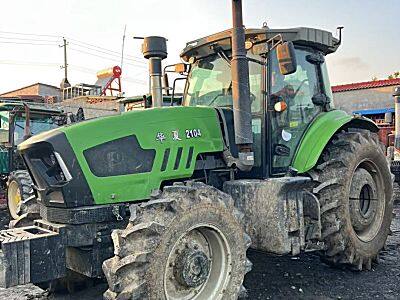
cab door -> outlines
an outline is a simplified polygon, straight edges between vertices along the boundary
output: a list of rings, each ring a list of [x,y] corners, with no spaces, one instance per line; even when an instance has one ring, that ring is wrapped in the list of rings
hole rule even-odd
[[[295,72],[289,75],[282,75],[279,69],[275,51],[274,49],[269,56],[269,94],[267,106],[267,118],[269,121],[269,145],[270,171],[271,175],[277,175],[284,174],[288,171],[297,148],[302,138],[308,127],[314,119],[322,110],[321,106],[315,105],[312,99],[321,95],[322,89],[318,76],[318,66],[310,61],[310,55],[314,54],[313,50],[305,48],[295,48],[297,68]],[[281,111],[276,107],[279,102]]]

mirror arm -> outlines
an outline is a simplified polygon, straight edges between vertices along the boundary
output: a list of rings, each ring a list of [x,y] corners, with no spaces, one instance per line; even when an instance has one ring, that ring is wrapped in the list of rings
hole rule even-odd
[[[166,92],[167,97],[168,96],[170,95],[169,90],[170,90],[169,85],[168,75],[165,71],[164,69],[163,80],[164,88]]]
[[[170,65],[166,65],[163,70],[163,80],[164,88],[166,91],[167,95],[169,95],[169,89],[170,91],[168,76],[167,72],[172,72],[166,69],[174,66],[174,64]]]
[[[266,57],[269,52],[275,49],[278,45],[283,44],[283,38],[281,34],[278,34],[273,37],[269,39],[264,39],[254,42],[253,49],[261,56],[262,56]]]
[[[180,78],[175,78],[173,84],[172,93],[170,106],[174,106],[173,105],[175,94],[175,92],[176,82],[180,80],[187,80],[187,77],[178,77]]]
[[[320,65],[324,63],[325,62],[325,58],[322,54],[318,53],[314,53],[306,56],[306,60],[310,63],[316,65]]]
[[[312,101],[314,105],[320,106],[324,106],[328,104],[329,104],[330,100],[326,95],[325,93],[317,93],[319,94],[315,94],[312,98]]]

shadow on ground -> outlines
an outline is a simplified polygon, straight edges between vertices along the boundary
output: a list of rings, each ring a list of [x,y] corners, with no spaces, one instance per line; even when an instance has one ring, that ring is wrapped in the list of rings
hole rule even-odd
[[[392,233],[389,238],[387,248],[380,254],[380,263],[373,266],[372,271],[356,272],[348,271],[332,268],[320,262],[318,255],[314,253],[305,253],[297,257],[279,256],[273,256],[249,250],[249,257],[253,264],[253,270],[245,277],[245,284],[249,293],[249,299],[400,299],[400,204],[396,204],[394,212],[394,219],[392,223]],[[89,300],[102,299],[102,293],[106,288],[106,284],[101,284],[72,295],[60,294],[49,296],[40,289],[32,285],[28,285],[9,289],[0,289],[0,299],[15,300],[32,299],[49,299],[58,300],[81,299]],[[0,226],[8,223],[5,210],[0,212]]]

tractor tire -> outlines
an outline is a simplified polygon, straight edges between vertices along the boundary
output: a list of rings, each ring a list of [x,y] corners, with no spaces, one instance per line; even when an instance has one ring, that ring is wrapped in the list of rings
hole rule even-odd
[[[12,219],[15,220],[21,219],[21,215],[25,218],[34,217],[32,216],[38,217],[39,210],[36,199],[33,192],[32,186],[32,182],[31,178],[29,174],[26,170],[18,170],[13,172],[9,176],[7,184],[7,205],[9,213]]]
[[[252,265],[246,256],[246,252],[251,243],[250,238],[245,232],[242,222],[244,216],[234,206],[232,198],[219,190],[201,183],[192,183],[185,185],[165,187],[161,195],[146,203],[131,206],[131,220],[125,230],[115,230],[112,234],[115,256],[103,262],[103,270],[109,286],[104,295],[105,299],[212,299],[233,299],[246,296],[246,291],[242,284],[246,273],[250,271]]]
[[[385,245],[390,229],[393,205],[392,194],[392,177],[384,153],[383,148],[376,134],[366,130],[354,130],[337,134],[326,147],[318,165],[310,174],[317,183],[313,191],[319,199],[321,208],[322,237],[326,247],[321,256],[322,260],[332,265],[339,266],[346,266],[356,270],[371,269],[372,262],[377,262],[379,252]]]

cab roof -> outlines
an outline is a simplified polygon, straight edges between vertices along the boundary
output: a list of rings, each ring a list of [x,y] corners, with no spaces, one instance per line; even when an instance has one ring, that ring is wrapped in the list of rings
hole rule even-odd
[[[257,29],[246,29],[246,41],[250,41],[254,43],[265,41],[271,39],[279,34],[282,36],[283,41],[290,41],[297,45],[310,46],[320,51],[325,55],[335,52],[340,44],[339,40],[333,37],[332,33],[324,30],[304,27],[281,29],[271,29],[267,27]],[[187,43],[181,54],[183,60],[188,61],[190,57],[204,57],[215,52],[207,45],[213,44],[217,44],[225,50],[231,50],[231,29],[229,29],[224,31],[198,39]]]
[[[24,103],[26,103],[30,109],[32,113],[40,114],[44,114],[59,115],[63,114],[64,112],[58,109],[52,108],[47,107],[43,105],[31,102],[15,101],[8,101],[0,100],[0,111],[11,111],[16,107],[23,109],[24,105]]]

